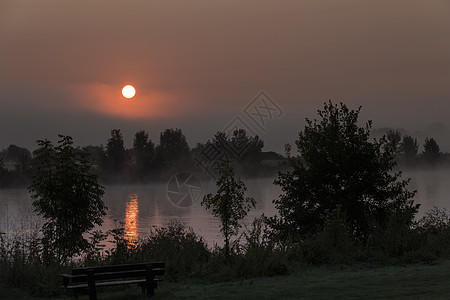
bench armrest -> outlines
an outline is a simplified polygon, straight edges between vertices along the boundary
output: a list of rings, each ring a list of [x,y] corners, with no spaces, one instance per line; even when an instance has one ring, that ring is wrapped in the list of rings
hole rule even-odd
[[[73,278],[73,275],[67,274],[60,274],[61,278],[62,276],[63,282],[63,286],[66,287],[68,286],[71,278]]]

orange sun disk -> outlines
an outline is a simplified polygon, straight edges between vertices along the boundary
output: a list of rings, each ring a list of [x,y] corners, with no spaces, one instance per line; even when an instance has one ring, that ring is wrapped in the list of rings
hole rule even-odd
[[[135,88],[131,85],[125,85],[122,90],[122,94],[125,98],[130,99],[134,97],[136,93],[136,92]]]

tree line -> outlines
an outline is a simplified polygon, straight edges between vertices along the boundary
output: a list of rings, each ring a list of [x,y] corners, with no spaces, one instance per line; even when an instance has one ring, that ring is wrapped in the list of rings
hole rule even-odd
[[[105,145],[91,145],[83,147],[76,147],[77,151],[86,153],[95,174],[99,176],[101,182],[108,183],[133,183],[146,182],[154,180],[165,180],[178,171],[190,171],[202,176],[216,179],[219,164],[226,161],[231,162],[236,168],[239,174],[244,176],[271,175],[275,174],[279,166],[286,162],[282,155],[272,152],[263,152],[264,142],[257,136],[251,136],[243,129],[238,129],[228,134],[224,132],[218,132],[210,139],[203,143],[199,143],[191,149],[181,129],[170,128],[160,133],[159,143],[155,144],[149,137],[149,132],[142,130],[136,132],[133,139],[133,145],[130,149],[125,147],[123,134],[120,129],[113,129]],[[25,148],[12,145],[0,151],[0,187],[28,186],[36,172],[36,151],[32,152]],[[274,161],[275,165],[263,164],[268,160]]]
[[[422,152],[419,152],[419,144],[416,137],[406,134],[402,135],[398,130],[389,130],[386,135],[388,143],[387,147],[391,147],[393,154],[400,166],[404,167],[429,166],[435,166],[441,163],[448,162],[448,153],[441,153],[440,147],[434,138],[425,138]]]

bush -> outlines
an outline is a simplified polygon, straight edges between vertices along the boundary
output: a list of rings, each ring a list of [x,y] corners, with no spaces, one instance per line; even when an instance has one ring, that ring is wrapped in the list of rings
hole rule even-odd
[[[141,241],[137,247],[136,252],[136,259],[144,261],[157,261],[161,260],[166,262],[166,273],[165,278],[169,280],[177,280],[189,276],[195,276],[201,274],[204,266],[210,256],[208,248],[202,237],[198,236],[191,227],[186,227],[183,223],[172,221],[167,228],[156,228],[152,234]]]

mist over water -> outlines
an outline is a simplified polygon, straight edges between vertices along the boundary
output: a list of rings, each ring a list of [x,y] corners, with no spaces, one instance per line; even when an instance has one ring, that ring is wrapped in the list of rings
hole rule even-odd
[[[200,182],[201,193],[185,195],[193,197],[192,205],[178,205],[168,192],[169,186],[163,183],[156,183],[141,185],[122,185],[106,186],[104,200],[108,208],[101,230],[105,231],[116,227],[123,221],[126,237],[133,240],[149,235],[155,227],[165,227],[173,220],[180,221],[193,228],[196,233],[203,237],[209,245],[222,244],[222,239],[219,229],[219,221],[212,217],[211,213],[199,204],[206,193],[216,193],[216,187],[213,181]],[[414,200],[421,205],[418,217],[435,206],[442,208],[450,209],[450,170],[403,171],[403,178],[411,178],[409,190],[418,190]],[[32,212],[31,199],[26,189],[7,189],[0,191],[0,232],[6,233],[6,236],[36,228],[42,221]],[[263,178],[259,179],[244,180],[248,189],[246,196],[254,197],[257,202],[256,208],[243,220],[245,224],[250,225],[252,220],[262,215],[271,216],[277,212],[272,201],[280,195],[281,191],[279,187],[273,185],[274,178]],[[180,189],[180,193],[189,193],[189,190]]]

